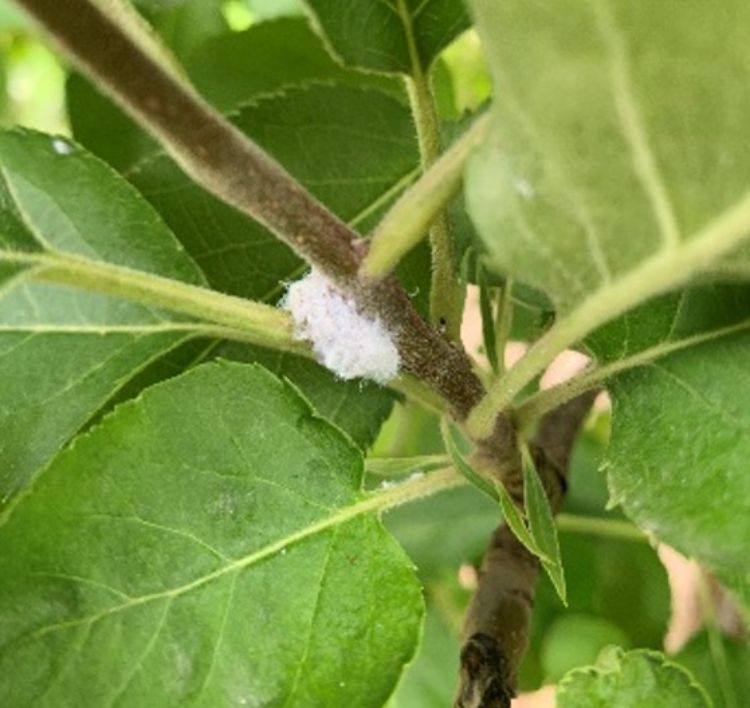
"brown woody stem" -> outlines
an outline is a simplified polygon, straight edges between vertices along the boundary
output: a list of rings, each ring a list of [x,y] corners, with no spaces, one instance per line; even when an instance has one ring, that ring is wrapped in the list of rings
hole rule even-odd
[[[111,0],[58,0],[17,0],[50,34],[68,56],[163,145],[187,174],[208,191],[265,225],[310,263],[320,269],[350,293],[363,311],[380,316],[395,336],[404,369],[424,381],[448,402],[455,416],[462,421],[483,395],[483,389],[463,351],[449,343],[421,319],[396,279],[362,280],[357,275],[367,250],[360,237],[312,196],[274,160],[208,105],[182,77],[153,48],[154,38],[138,38],[122,20],[121,5]],[[512,426],[503,416],[498,424],[503,440],[509,439]]]
[[[467,614],[464,627],[464,642],[461,653],[460,683],[455,708],[508,708],[515,693],[517,671],[527,648],[536,585],[540,570],[539,561],[516,538],[504,523],[493,534],[480,571],[479,584]],[[543,418],[531,447],[538,471],[544,483],[553,512],[559,511],[566,487],[570,455],[579,429],[593,402],[596,392],[587,392],[552,411]],[[520,505],[522,497],[522,471],[519,464],[514,476],[504,478],[506,486]],[[486,454],[481,463],[487,465]]]

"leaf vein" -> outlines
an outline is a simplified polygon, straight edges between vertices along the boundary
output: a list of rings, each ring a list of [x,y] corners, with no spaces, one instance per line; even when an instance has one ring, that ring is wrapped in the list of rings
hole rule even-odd
[[[297,667],[290,691],[281,708],[287,707],[297,691],[310,650],[316,618],[320,608],[320,602],[323,592],[323,588],[335,544],[336,530],[334,529],[326,550],[326,555],[323,564],[321,573],[318,581],[316,594],[303,648]]]
[[[594,3],[596,10],[598,27],[608,50],[614,102],[623,136],[631,154],[635,173],[650,203],[664,247],[673,248],[679,244],[681,237],[673,206],[670,200],[666,186],[659,169],[658,162],[650,143],[632,80],[627,50],[624,39],[616,26],[611,7],[607,7],[603,2]]]
[[[358,501],[287,535],[257,550],[179,586],[142,595],[122,604],[111,606],[91,615],[46,625],[19,639],[33,640],[51,633],[95,622],[105,617],[123,612],[137,606],[167,598],[174,598],[194,591],[206,584],[236,571],[241,571],[259,563],[304,540],[328,529],[343,525],[362,515],[386,510],[442,490],[464,485],[465,480],[451,468],[434,472],[424,477],[409,480],[395,487],[366,495]]]

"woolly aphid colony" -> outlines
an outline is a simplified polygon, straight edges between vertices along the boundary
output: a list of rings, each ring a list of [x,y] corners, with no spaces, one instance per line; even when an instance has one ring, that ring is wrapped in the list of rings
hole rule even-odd
[[[365,378],[384,384],[397,376],[399,367],[399,355],[391,336],[379,318],[371,319],[359,313],[352,299],[343,294],[332,282],[314,268],[307,276],[291,284],[280,305],[292,314],[295,325],[295,337],[312,343],[313,350],[319,362],[342,379]]]

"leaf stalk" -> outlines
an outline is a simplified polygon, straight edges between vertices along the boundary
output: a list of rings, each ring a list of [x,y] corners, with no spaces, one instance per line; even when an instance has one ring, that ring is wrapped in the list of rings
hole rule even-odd
[[[443,327],[449,339],[459,342],[463,305],[463,288],[458,276],[453,242],[447,215],[444,210],[439,210],[433,216],[429,233],[432,257],[432,271],[430,295],[430,316],[433,325]],[[419,144],[423,173],[439,158],[441,150],[440,126],[435,103],[429,81],[428,68],[423,65],[416,43],[411,13],[405,0],[397,0],[397,5],[404,29],[411,63],[411,76],[407,77],[406,83]]]
[[[405,254],[422,240],[430,227],[444,210],[446,205],[459,191],[462,183],[464,167],[472,151],[484,140],[489,124],[489,114],[479,117],[465,133],[424,172],[420,179],[404,192],[379,223],[373,232],[368,253],[361,269],[366,277],[380,277],[391,271]]]
[[[750,235],[750,191],[742,199],[699,232],[682,243],[678,249],[663,248],[622,277],[589,296],[577,309],[561,319],[529,349],[521,360],[492,386],[485,397],[470,414],[466,427],[472,436],[480,439],[491,431],[497,416],[508,408],[520,391],[551,363],[558,354],[582,341],[587,334],[642,302],[681,285],[691,277],[707,269],[710,265],[736,248]]]

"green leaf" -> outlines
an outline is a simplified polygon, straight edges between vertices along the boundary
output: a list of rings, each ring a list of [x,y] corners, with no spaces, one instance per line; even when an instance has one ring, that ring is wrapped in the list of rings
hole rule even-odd
[[[597,615],[570,612],[563,615],[554,621],[546,631],[540,651],[540,662],[545,681],[555,683],[571,670],[594,663],[602,650],[611,644],[628,648],[628,640],[622,629],[612,622]]]
[[[609,499],[605,472],[602,467],[610,432],[611,418],[609,411],[590,417],[590,424],[585,424],[575,440],[570,458],[568,478],[568,487],[562,505],[562,512],[588,517],[622,518],[615,511],[606,509]]]
[[[68,115],[75,138],[92,152],[122,172],[133,166],[140,158],[157,150],[157,143],[138,126],[118,107],[96,89],[94,85],[80,75],[72,72],[66,83],[66,100]],[[209,38],[226,33],[227,27],[221,9],[222,3],[218,0],[185,0],[181,2],[163,2],[141,3],[140,10],[160,39],[183,63]],[[262,69],[262,65],[254,67],[254,74]]]
[[[588,631],[589,618],[596,617],[623,633],[626,639],[616,643],[627,646],[661,649],[671,615],[670,590],[665,568],[645,537],[607,534],[606,530],[617,530],[622,522],[618,512],[604,510],[607,499],[605,474],[600,468],[606,444],[601,431],[587,427],[579,435],[573,450],[568,477],[570,482],[563,504],[563,513],[558,518],[561,556],[565,558],[565,577],[567,592],[567,608],[561,605],[556,590],[548,577],[541,577],[536,590],[529,651],[520,672],[520,690],[535,689],[560,677],[551,675],[550,653],[558,669],[562,661],[574,661],[579,666],[589,662],[583,653],[601,649],[601,633]],[[584,618],[581,634],[564,633],[564,618],[572,614]]]
[[[557,707],[562,708],[641,708],[645,706],[652,708],[705,708],[711,705],[704,691],[684,669],[668,661],[658,652],[640,650],[625,652],[618,648],[613,647],[603,653],[595,666],[570,672],[557,687]]]
[[[374,90],[339,86],[318,85],[288,90],[285,94],[264,98],[245,106],[235,117],[236,124],[276,158],[342,218],[364,233],[404,186],[419,173],[419,157],[409,111],[401,102]],[[204,271],[213,287],[229,294],[275,303],[283,293],[285,284],[299,277],[307,268],[289,248],[260,226],[207,193],[183,175],[170,159],[162,154],[142,162],[129,177],[157,209]],[[340,425],[364,447],[369,446],[390,409],[392,394],[369,383],[360,392],[358,382],[339,382],[321,368],[290,356],[261,360],[281,375],[290,377],[323,413]],[[406,258],[398,273],[420,311],[427,312],[429,296],[429,249],[426,244]],[[219,349],[215,354],[245,360],[258,354],[232,344],[229,349]]]
[[[419,157],[408,109],[396,100],[377,91],[347,87],[317,86],[263,99],[244,107],[235,119],[240,128],[248,133],[351,225],[366,229],[402,187],[418,174]],[[169,158],[161,154],[141,162],[128,176],[165,219],[190,254],[200,263],[213,287],[229,294],[275,303],[283,293],[284,285],[300,276],[307,268],[289,248],[260,226],[212,196],[183,175]],[[364,449],[372,442],[393,401],[391,393],[373,385],[338,381],[321,367],[295,357],[267,353],[233,344],[216,349],[212,354],[241,360],[259,359],[281,375],[290,377],[313,401],[317,408],[348,432]],[[429,250],[425,247],[410,255],[401,269],[402,281],[425,312],[429,296]],[[282,29],[292,28],[291,39],[303,37],[320,44],[297,19],[272,23],[268,33],[247,34],[243,46],[254,37],[272,39],[279,53],[283,50]],[[261,73],[255,91],[274,85],[274,63],[266,61],[268,84]],[[316,49],[332,65],[320,46]]]
[[[741,640],[721,635],[717,630],[712,638],[707,631],[695,637],[674,656],[674,661],[687,669],[698,679],[713,701],[715,708],[741,708],[750,692],[750,675],[747,670],[750,665],[750,647],[747,640]]]
[[[392,98],[376,91],[339,86],[316,85],[288,90],[285,94],[261,99],[244,107],[233,119],[237,126],[270,153],[332,210],[361,232],[366,232],[389,202],[419,173],[419,157],[408,108]],[[276,302],[283,290],[283,284],[300,276],[306,267],[288,248],[260,226],[213,197],[185,177],[168,157],[161,154],[141,163],[129,177],[156,208],[203,269],[214,288],[240,296]],[[403,281],[419,305],[426,307],[429,293],[426,284],[429,273],[420,272],[420,279]]]
[[[98,410],[93,418],[89,419],[82,430],[84,431],[100,422],[106,416],[118,405],[138,396],[142,391],[150,386],[178,375],[208,360],[221,342],[213,338],[197,336],[182,343],[140,369],[113,394]]]
[[[408,108],[396,100],[377,91],[349,87],[319,85],[289,90],[283,95],[262,99],[244,107],[235,118],[237,125],[273,155],[343,219],[365,232],[387,205],[419,171],[419,157]],[[214,288],[236,295],[275,303],[283,292],[284,284],[298,278],[307,268],[289,249],[263,228],[222,203],[187,179],[165,155],[143,162],[130,178],[159,211],[206,273]],[[371,443],[391,405],[392,395],[370,384],[358,392],[358,383],[339,382],[317,366],[284,356],[281,368],[265,359],[280,375],[289,376],[322,411],[349,432],[364,448]],[[429,250],[426,245],[408,256],[399,271],[403,284],[414,297],[415,305],[426,313],[429,296]],[[235,344],[230,351],[218,350],[221,355],[248,359]]]
[[[698,558],[721,574],[730,574],[733,587],[750,579],[750,563],[746,554],[750,536],[750,519],[746,511],[750,488],[746,462],[750,453],[750,412],[746,404],[750,390],[745,364],[750,350],[750,332],[700,345],[668,356],[648,366],[623,373],[611,381],[610,388],[614,401],[612,434],[607,463],[611,496],[639,526],[687,554]]]
[[[204,42],[184,57],[184,68],[189,78],[203,95],[222,111],[234,110],[259,95],[277,92],[283,88],[318,81],[334,81],[347,85],[376,87],[398,98],[404,95],[403,85],[391,78],[347,70],[334,61],[324,47],[321,40],[303,18],[285,18],[253,25],[243,32],[226,32],[206,37]],[[93,152],[124,173],[143,158],[156,152],[159,146],[116,106],[99,94],[93,86],[78,75],[72,75],[67,82],[67,99],[69,115],[75,137]]]
[[[686,250],[697,244],[716,223],[744,194],[750,177],[738,111],[750,99],[744,91],[735,92],[731,67],[748,55],[747,43],[740,41],[735,24],[749,9],[741,2],[731,18],[697,5],[684,12],[667,3],[613,2],[607,17],[605,3],[566,2],[552,14],[542,3],[476,3],[477,19],[487,47],[498,93],[504,97],[496,106],[497,128],[504,130],[502,147],[488,147],[473,171],[469,187],[471,210],[500,267],[547,291],[582,333],[632,305],[664,275],[667,282]],[[698,345],[689,338],[747,321],[747,292],[732,298],[690,290],[653,301],[610,324],[606,335],[596,334],[588,342],[602,362],[625,361],[622,357],[666,355],[665,345],[694,344],[617,378],[610,387],[615,403],[609,478],[613,494],[637,524],[722,571],[748,576],[748,559],[739,552],[750,540],[745,501],[749,492],[743,461],[748,449],[747,416],[741,403],[747,378],[739,363],[747,356],[747,338],[740,333]],[[711,28],[709,45],[688,40],[689,27]],[[586,28],[586,40],[574,47],[568,41],[573,28]],[[747,256],[736,252],[731,270],[740,275]],[[697,267],[715,269],[710,247]],[[492,28],[503,24],[502,42],[492,40]],[[686,119],[684,105],[697,106]],[[672,220],[680,234],[673,244]],[[662,263],[655,272],[643,264]]]
[[[533,462],[524,460],[524,488],[526,521],[502,482],[489,479],[473,468],[465,459],[458,448],[450,425],[445,417],[441,422],[441,431],[446,449],[457,471],[487,496],[499,502],[504,519],[516,537],[533,555],[537,556],[555,585],[561,598],[565,603],[565,586],[554,522],[544,491],[533,467]],[[531,476],[528,472],[529,465],[532,465]]]
[[[743,365],[750,350],[750,288],[735,286],[702,286],[657,299],[608,325],[588,339],[590,348],[602,362],[616,366],[642,363],[613,377],[608,386],[614,405],[611,441],[606,460],[611,496],[638,525],[716,569],[738,592],[750,579],[750,567],[745,550],[750,542],[750,524],[747,520],[746,500],[750,494],[745,462],[750,446],[750,417],[744,402],[750,392]]]
[[[346,64],[361,68],[391,73],[413,74],[416,64],[418,73],[428,68],[439,52],[470,24],[461,0],[355,0],[348,3],[345,12],[336,0],[304,0],[312,15],[316,26],[321,30],[333,52]]]
[[[610,322],[587,337],[588,348],[602,365],[617,362],[619,367],[626,367],[657,360],[666,354],[693,346],[712,339],[717,339],[750,329],[750,286],[714,284],[688,288],[657,298]]]
[[[536,556],[542,561],[550,562],[550,559],[544,557],[543,553],[539,547],[535,538],[529,530],[521,513],[517,508],[511,496],[503,485],[498,485],[499,499],[504,520],[511,529],[516,538],[526,547],[529,552]]]
[[[487,55],[497,98],[494,104],[495,134],[468,170],[468,207],[499,271],[511,275],[548,293],[562,313],[586,305],[586,324],[594,326],[653,295],[674,287],[702,270],[746,277],[750,271],[750,249],[739,246],[750,232],[750,203],[746,194],[750,178],[750,153],[744,118],[750,110],[750,94],[738,69],[750,60],[750,49],[742,29],[750,19],[750,6],[742,0],[732,0],[719,14],[709,2],[684,5],[644,0],[564,0],[553,8],[541,0],[520,3],[472,0],[474,15]]]
[[[450,705],[455,694],[459,667],[460,645],[456,634],[434,607],[428,607],[421,646],[415,660],[407,669],[392,700],[387,704],[387,708],[437,708]]]
[[[7,0],[0,0],[0,30],[16,30],[20,28],[24,28],[28,25],[28,21],[25,15],[19,10],[12,3]]]
[[[371,457],[366,460],[365,467],[367,474],[377,477],[391,477],[409,474],[422,474],[427,470],[444,467],[448,461],[445,455],[421,455],[410,457]]]
[[[76,140],[93,153],[119,171],[124,172],[131,168],[145,155],[150,154],[158,149],[157,143],[142,130],[118,107],[97,91],[95,87],[79,74],[71,73],[67,79],[65,88],[67,112],[73,134]]]
[[[642,541],[621,540],[579,532],[560,531],[561,554],[565,559],[565,574],[568,606],[563,608],[553,584],[547,577],[541,578],[536,591],[529,652],[521,671],[521,689],[530,690],[560,678],[560,670],[585,665],[594,659],[605,643],[616,643],[620,645],[661,649],[671,614],[669,585],[665,570],[654,549]]]
[[[368,449],[374,441],[382,425],[392,410],[394,396],[390,391],[371,382],[356,380],[345,381],[336,378],[334,374],[312,360],[278,351],[249,346],[236,342],[227,342],[214,349],[214,355],[237,361],[258,362],[273,373],[292,382],[312,404],[318,413],[347,433],[362,450]]]
[[[0,530],[0,700],[3,705],[180,705],[383,705],[415,647],[422,605],[419,588],[407,557],[381,526],[376,514],[394,494],[364,497],[361,492],[362,458],[358,450],[332,426],[315,415],[301,396],[260,367],[228,363],[203,367],[146,391],[138,400],[122,405],[99,426],[58,457]]]
[[[524,447],[522,451],[524,487],[524,505],[530,533],[539,552],[537,553],[544,568],[553,583],[562,602],[566,604],[566,592],[565,579],[562,564],[556,526],[546,494],[528,449]]]
[[[204,282],[201,274],[153,209],[133,189],[105,165],[65,139],[17,130],[0,133],[0,280],[0,470],[0,502],[22,485],[64,444],[133,373],[189,336],[189,321],[164,312],[51,283],[35,282],[35,277],[63,257],[72,256],[82,263],[106,262],[197,284]]]
[[[385,519],[386,527],[395,535],[417,567],[420,578],[426,581],[441,577],[447,572],[455,573],[461,564],[479,562],[492,532],[497,527],[499,519],[497,503],[468,485],[461,488],[450,490],[399,508],[389,513]]]
[[[505,520],[519,541],[533,554],[538,557],[558,590],[561,598],[565,602],[565,591],[555,527],[545,493],[531,462],[524,459],[524,489],[526,521],[502,482],[490,480],[472,467],[465,459],[458,448],[449,423],[444,418],[441,422],[441,430],[446,449],[457,471],[487,496],[499,502]],[[531,464],[531,475],[528,471]]]
[[[499,493],[501,485],[475,470],[471,464],[464,458],[455,441],[453,427],[445,417],[441,421],[441,432],[445,448],[456,470],[478,489],[495,501],[501,500]]]
[[[491,82],[484,52],[475,29],[470,29],[458,37],[441,55],[439,63],[445,64],[451,76],[455,98],[455,110],[459,115],[474,111],[487,101],[491,94],[492,89]],[[434,76],[433,81],[438,78]]]
[[[313,81],[328,81],[350,86],[378,88],[398,98],[405,98],[403,84],[394,78],[348,70],[335,61],[325,49],[320,38],[311,30],[307,21],[302,18],[286,18],[253,25],[247,31],[227,33],[208,40],[188,58],[185,67],[194,84],[204,96],[222,111],[234,110],[254,97],[294,86],[304,85]]]
[[[501,482],[491,481],[474,469],[464,458],[457,446],[448,422],[443,418],[441,429],[446,450],[451,458],[455,467],[466,479],[492,499],[499,501],[504,519],[517,538],[533,555],[537,556],[554,584],[563,602],[565,602],[565,586],[555,525],[544,490],[530,460],[524,458],[524,490],[526,521],[505,487]]]

